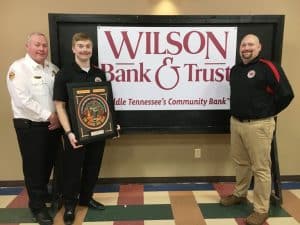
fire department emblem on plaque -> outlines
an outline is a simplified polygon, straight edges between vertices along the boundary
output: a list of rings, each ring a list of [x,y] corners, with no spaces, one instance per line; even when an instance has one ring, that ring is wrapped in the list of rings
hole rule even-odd
[[[105,99],[101,96],[93,94],[90,94],[81,99],[78,105],[78,111],[79,119],[82,125],[88,128],[93,130],[102,128],[107,122],[109,117],[109,107]]]
[[[117,136],[117,131],[114,112],[114,108],[112,90],[110,82],[93,82],[89,83],[73,83],[67,84],[68,91],[69,97],[69,110],[71,121],[72,129],[74,133],[77,138],[79,144],[85,144],[90,143],[95,141],[99,141],[107,138]]]

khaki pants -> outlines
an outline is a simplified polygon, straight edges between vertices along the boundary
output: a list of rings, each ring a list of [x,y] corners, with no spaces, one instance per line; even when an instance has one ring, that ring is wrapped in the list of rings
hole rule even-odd
[[[246,197],[251,180],[253,174],[254,178],[254,199],[253,203],[255,211],[259,213],[267,213],[269,209],[269,204],[271,192],[271,157],[270,159],[271,144],[275,127],[275,121],[273,117],[263,119],[241,122],[233,117],[231,117],[231,123],[230,127],[231,131],[231,152],[236,171],[236,182],[235,189],[233,194],[238,197]]]

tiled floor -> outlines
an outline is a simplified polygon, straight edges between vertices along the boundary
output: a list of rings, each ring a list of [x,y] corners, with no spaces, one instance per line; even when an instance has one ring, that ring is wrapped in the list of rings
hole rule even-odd
[[[250,203],[242,205],[229,207],[222,207],[219,203],[220,196],[226,195],[232,191],[233,187],[232,183],[184,183],[180,184],[152,184],[98,185],[95,191],[94,198],[107,206],[103,212],[82,207],[78,207],[76,216],[75,225],[83,224],[104,225],[241,225],[245,224],[243,219],[252,211],[252,193],[250,190],[248,197]],[[11,187],[9,188],[0,188],[0,225],[9,224],[11,225],[20,224],[28,225],[33,224],[30,212],[27,207],[28,198],[26,192],[23,187]],[[300,183],[282,183],[283,205],[277,206],[272,205],[270,211],[270,217],[264,225],[293,225],[300,224]],[[62,218],[63,212],[63,208],[55,217],[54,224],[58,225],[63,224]]]

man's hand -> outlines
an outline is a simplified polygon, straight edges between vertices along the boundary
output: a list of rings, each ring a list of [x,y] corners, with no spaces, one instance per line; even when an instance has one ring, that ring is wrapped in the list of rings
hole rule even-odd
[[[119,132],[121,129],[120,125],[118,123],[116,126],[117,134],[117,136],[115,136],[111,139],[115,139],[120,138],[120,133]]]
[[[50,125],[48,127],[49,130],[54,130],[60,127],[61,127],[61,125],[58,118],[57,114],[54,112],[49,116],[48,120],[50,123]]]
[[[76,138],[74,133],[72,132],[71,132],[67,134],[69,140],[73,148],[76,149],[82,147],[83,145],[76,144],[78,143],[78,142]]]

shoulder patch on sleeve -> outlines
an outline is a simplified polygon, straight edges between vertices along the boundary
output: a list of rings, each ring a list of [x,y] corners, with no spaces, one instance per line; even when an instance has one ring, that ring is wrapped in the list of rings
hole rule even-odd
[[[12,80],[15,78],[15,73],[12,71],[10,71],[8,75],[9,79]]]

